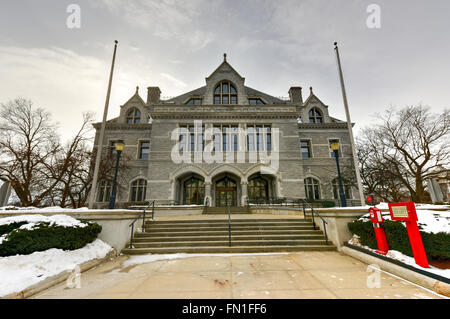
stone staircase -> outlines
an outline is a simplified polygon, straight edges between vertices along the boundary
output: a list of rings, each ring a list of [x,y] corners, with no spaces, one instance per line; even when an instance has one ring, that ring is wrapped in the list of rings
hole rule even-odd
[[[336,250],[329,240],[327,245],[322,230],[315,230],[311,221],[299,219],[231,219],[231,247],[229,244],[228,219],[223,219],[194,220],[154,221],[146,221],[145,232],[135,234],[133,241],[133,247],[122,250],[123,254],[140,254],[195,253],[242,253],[265,252],[324,251]]]

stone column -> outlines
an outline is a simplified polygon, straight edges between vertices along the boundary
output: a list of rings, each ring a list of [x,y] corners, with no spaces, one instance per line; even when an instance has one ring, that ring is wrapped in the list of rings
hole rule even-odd
[[[211,182],[205,182],[205,201],[208,200],[208,205],[206,206],[212,206],[211,188]]]
[[[247,181],[242,181],[241,184],[241,195],[242,193],[241,200],[241,206],[246,206],[247,204],[248,192],[247,185],[248,185]]]

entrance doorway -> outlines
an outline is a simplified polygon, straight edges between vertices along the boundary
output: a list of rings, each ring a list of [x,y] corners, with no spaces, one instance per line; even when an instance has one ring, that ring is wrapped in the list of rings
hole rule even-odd
[[[227,176],[216,182],[216,207],[225,207],[230,206],[232,207],[237,206],[237,182]]]

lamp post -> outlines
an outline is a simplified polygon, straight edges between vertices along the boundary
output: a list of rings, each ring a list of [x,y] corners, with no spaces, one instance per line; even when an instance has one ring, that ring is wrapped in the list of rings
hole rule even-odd
[[[117,186],[117,178],[119,165],[120,157],[125,145],[123,142],[119,141],[115,143],[116,155],[116,162],[115,173],[114,178],[112,191],[109,204],[109,209],[114,209],[115,205]]]
[[[339,195],[341,203],[341,207],[347,207],[347,205],[344,191],[343,186],[342,180],[339,163],[339,152],[340,144],[338,140],[332,140],[330,146],[334,153],[336,161],[338,175],[339,191]]]

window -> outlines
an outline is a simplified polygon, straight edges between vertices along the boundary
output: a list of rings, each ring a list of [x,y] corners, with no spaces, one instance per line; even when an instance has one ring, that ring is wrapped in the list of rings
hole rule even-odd
[[[141,202],[145,200],[146,195],[147,181],[143,179],[139,179],[134,181],[133,181],[131,185],[131,197],[130,201],[135,202]]]
[[[148,141],[142,141],[140,142],[139,153],[139,159],[147,159],[149,158],[150,142]]]
[[[335,178],[332,182],[333,189],[333,193],[334,199],[338,200],[340,199],[339,192],[339,182],[338,178]],[[352,198],[351,187],[347,181],[346,180],[342,180],[345,197],[346,199],[350,199]]]
[[[203,205],[205,190],[204,181],[199,179],[200,178],[192,177],[191,178],[184,182],[184,204],[191,205]]]
[[[99,185],[97,196],[97,202],[109,202],[111,196],[112,188],[112,182],[110,181],[104,180],[100,182]]]
[[[238,140],[239,129],[237,125],[214,125],[214,151],[218,151],[222,150],[223,152],[232,151],[239,151],[239,138]]]
[[[301,157],[304,158],[312,158],[311,145],[309,140],[302,140],[300,141],[301,145]]]
[[[247,125],[247,147],[248,151],[253,151],[257,150],[260,151],[264,150],[267,151],[271,151],[272,147],[271,130],[271,125]]]
[[[268,182],[260,176],[257,176],[257,177],[250,179],[248,183],[248,196],[250,201],[255,202],[261,202],[261,201],[265,202],[268,198]]]
[[[249,98],[249,104],[252,105],[264,105],[267,104],[263,102],[262,99],[258,98]]]
[[[317,108],[312,108],[309,112],[309,122],[312,123],[323,123],[323,119],[322,114]]]
[[[188,105],[201,105],[202,103],[202,99],[200,98],[190,98],[192,99],[188,100],[189,101],[184,104]]]
[[[305,192],[307,199],[313,199],[317,200],[320,199],[320,195],[319,182],[318,180],[310,177],[304,180],[305,188]]]
[[[141,113],[138,109],[134,108],[128,112],[127,117],[127,124],[136,124],[140,123]]]
[[[203,125],[202,127],[198,126],[198,127],[191,125],[185,125],[180,127],[181,128],[180,133],[179,141],[180,147],[180,152],[187,151],[193,152],[194,151],[204,151],[204,134],[205,128]],[[197,128],[197,132],[195,131]]]
[[[214,91],[214,104],[237,104],[237,91],[236,89],[230,81],[223,81],[217,85]]]

